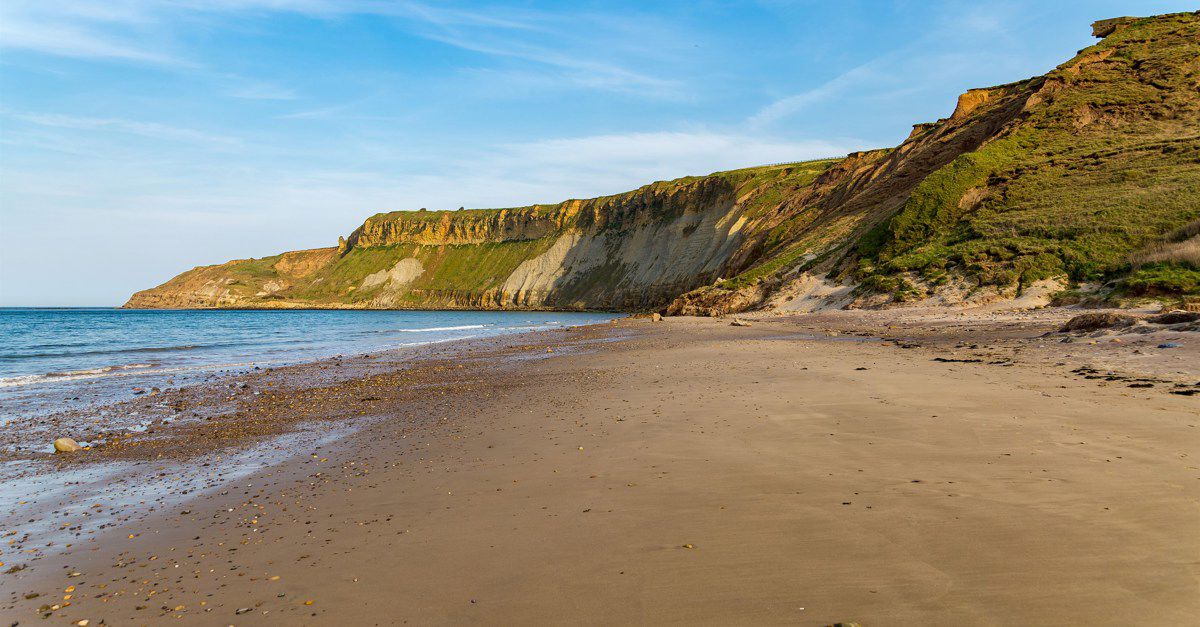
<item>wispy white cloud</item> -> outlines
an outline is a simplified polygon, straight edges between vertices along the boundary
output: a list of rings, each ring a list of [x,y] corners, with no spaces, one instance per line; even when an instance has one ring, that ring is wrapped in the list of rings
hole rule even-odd
[[[864,82],[873,80],[878,74],[878,70],[896,55],[887,53],[846,71],[814,88],[776,100],[765,106],[747,120],[748,125],[753,128],[764,128],[782,119],[799,113],[809,106],[831,99]]]
[[[212,145],[230,146],[238,144],[239,140],[233,137],[153,122],[139,121],[114,118],[103,118],[44,113],[0,111],[3,116],[40,126],[87,131],[110,131],[135,135],[158,140],[179,141]]]
[[[294,100],[298,98],[295,90],[270,83],[258,81],[248,81],[234,87],[229,91],[229,95],[237,98],[251,100]]]
[[[595,135],[501,144],[444,155],[428,155],[400,146],[374,146],[360,163],[348,163],[299,153],[287,162],[251,158],[232,169],[220,155],[192,154],[182,161],[156,160],[153,153],[127,154],[120,160],[69,159],[53,170],[9,169],[0,188],[10,206],[40,207],[68,213],[107,214],[116,219],[161,222],[168,230],[186,227],[224,228],[233,224],[263,227],[259,251],[310,245],[313,232],[328,237],[350,230],[365,216],[378,211],[399,209],[513,206],[622,192],[652,181],[731,168],[836,155],[863,147],[861,141],[785,141],[766,136],[698,130],[688,131]],[[108,129],[157,137],[194,139],[198,136],[185,130],[127,121],[46,116],[36,120],[51,126],[74,129]],[[72,190],[67,196],[46,192]],[[418,165],[396,167],[399,162]],[[206,254],[198,246],[195,255]]]
[[[507,57],[536,63],[568,71],[560,77],[583,86],[623,91],[637,91],[660,96],[677,94],[682,87],[679,81],[659,78],[612,64],[562,53],[551,48],[526,44],[519,41],[506,41],[490,43],[476,38],[447,33],[427,33],[426,38],[466,50],[496,57]]]
[[[615,193],[629,186],[655,180],[767,163],[791,161],[838,155],[860,147],[857,141],[785,140],[762,134],[700,130],[612,134],[559,138],[498,146],[481,157],[478,167],[490,162],[492,171],[496,171],[499,164],[512,164],[512,172],[500,165],[500,173],[505,177],[545,182],[577,197],[581,192]],[[588,182],[578,189],[581,178]]]
[[[136,10],[120,10],[116,6],[104,11],[97,6],[68,1],[50,3],[25,0],[7,0],[0,4],[0,48],[26,50],[67,57],[93,58],[162,65],[194,65],[159,50],[147,48],[130,31],[146,24],[143,13]]]
[[[517,60],[560,71],[560,77],[581,86],[600,90],[641,91],[653,97],[672,96],[680,90],[679,82],[638,71],[611,59],[616,48],[648,39],[624,37],[624,30],[646,28],[636,19],[622,21],[603,16],[507,9],[476,10],[404,0],[112,0],[103,4],[78,0],[7,0],[0,4],[0,48],[31,51],[43,54],[144,63],[202,69],[206,63],[170,40],[171,32],[190,17],[228,17],[290,13],[322,20],[351,15],[371,15],[389,18],[397,26],[415,36],[490,57]],[[243,98],[290,99],[293,94],[284,88],[263,86],[235,89],[230,95]]]
[[[988,3],[939,14],[939,19],[918,37],[900,46],[883,52],[845,71],[817,86],[770,102],[747,119],[747,126],[758,129],[765,128],[817,105],[849,96],[862,100],[881,99],[886,93],[894,96],[919,89],[928,89],[931,84],[943,84],[955,77],[976,72],[982,63],[998,61],[995,57],[985,52],[975,56],[960,49],[940,54],[928,51],[939,49],[935,43],[952,39],[965,40],[981,37],[1010,39],[1009,23],[1017,17],[1011,7]]]
[[[293,119],[297,120],[314,119],[326,119],[337,115],[352,107],[356,103],[343,103],[341,104],[310,109],[304,109],[282,114],[275,116],[278,119]]]

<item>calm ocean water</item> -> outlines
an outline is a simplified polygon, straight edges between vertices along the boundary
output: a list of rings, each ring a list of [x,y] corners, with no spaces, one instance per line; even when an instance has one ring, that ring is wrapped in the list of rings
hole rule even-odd
[[[25,409],[74,401],[99,402],[142,382],[169,380],[180,386],[196,374],[303,362],[336,355],[350,355],[462,339],[610,321],[612,314],[590,313],[391,311],[151,311],[108,309],[9,309],[0,310],[0,415],[18,413]]]

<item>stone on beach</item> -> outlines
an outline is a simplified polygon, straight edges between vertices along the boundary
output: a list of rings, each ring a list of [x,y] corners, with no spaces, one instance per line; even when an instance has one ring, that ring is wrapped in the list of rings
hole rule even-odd
[[[1182,311],[1176,310],[1154,316],[1147,319],[1147,322],[1155,324],[1169,325],[1189,323],[1200,321],[1200,312]]]
[[[734,318],[731,323],[731,326],[743,327],[747,327],[751,326],[751,323],[747,321],[738,318]]]
[[[71,438],[67,437],[62,437],[55,440],[53,444],[56,452],[73,452],[81,450],[83,448],[78,442]]]
[[[1106,312],[1099,313],[1088,313],[1079,315],[1072,318],[1060,328],[1060,332],[1083,331],[1093,331],[1106,328],[1123,327],[1133,326],[1135,317],[1125,314]]]

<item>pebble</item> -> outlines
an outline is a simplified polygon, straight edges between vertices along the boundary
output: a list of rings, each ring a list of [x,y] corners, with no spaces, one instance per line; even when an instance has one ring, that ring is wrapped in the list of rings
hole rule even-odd
[[[67,437],[61,437],[56,439],[53,444],[56,452],[61,452],[65,453],[70,452],[74,452],[82,450],[82,446],[78,444],[78,442],[71,438]]]

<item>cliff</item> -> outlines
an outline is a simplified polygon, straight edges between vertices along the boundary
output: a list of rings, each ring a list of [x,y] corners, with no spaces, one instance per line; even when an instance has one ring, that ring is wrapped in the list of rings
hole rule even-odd
[[[1113,292],[1149,285],[1144,293],[1179,294],[1195,288],[1199,260],[1176,256],[1144,264],[1147,250],[1164,250],[1196,235],[1200,206],[1200,13],[1098,21],[1093,31],[1104,39],[1043,76],[963,93],[949,118],[917,125],[901,146],[828,160],[745,169],[655,183],[624,194],[511,209],[398,212],[374,215],[333,247],[196,268],[132,297],[126,307],[230,307],[664,309],[672,313],[713,314],[759,307],[781,307],[820,284],[840,305],[867,306],[931,298],[946,302],[1012,296],[1038,281],[1104,284]]]
[[[372,216],[334,248],[310,250],[193,269],[158,287],[134,294],[128,307],[268,307],[645,309],[663,306],[677,295],[744,268],[755,258],[745,250],[772,220],[774,200],[805,186],[834,163],[819,161],[725,172],[652,184],[624,194],[521,208],[448,211],[401,211]]]

